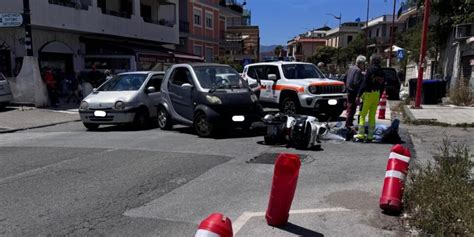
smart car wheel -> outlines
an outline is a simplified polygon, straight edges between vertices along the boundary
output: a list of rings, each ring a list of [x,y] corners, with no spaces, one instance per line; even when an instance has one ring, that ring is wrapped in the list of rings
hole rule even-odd
[[[207,117],[204,113],[200,113],[196,115],[194,119],[194,128],[198,136],[203,137],[210,137],[213,135],[214,129],[214,125],[208,121]]]
[[[168,112],[165,107],[160,107],[159,111],[158,112],[158,123],[159,127],[163,130],[168,130],[172,129],[173,124],[172,123],[171,118]]]
[[[85,123],[82,124],[88,129],[88,130],[93,131],[98,129],[99,128],[99,124]]]

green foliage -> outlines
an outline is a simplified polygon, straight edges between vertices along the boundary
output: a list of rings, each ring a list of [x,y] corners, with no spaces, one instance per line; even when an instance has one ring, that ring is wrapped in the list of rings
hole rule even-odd
[[[471,170],[474,166],[471,157],[469,147],[465,145],[451,143],[446,137],[434,157],[434,161],[422,167],[417,167],[411,170],[410,178],[407,184],[404,194],[404,204],[407,215],[406,222],[411,226],[417,228],[426,234],[432,234],[436,236],[469,236],[474,234],[474,181],[471,175]]]
[[[310,62],[316,64],[320,62],[322,62],[326,64],[326,65],[331,63],[333,62],[333,58],[337,51],[337,49],[333,47],[327,46],[322,46],[324,47],[320,47],[314,55],[314,56],[310,58]]]
[[[235,61],[229,56],[221,56],[223,57],[219,57],[215,58],[217,59],[216,61],[221,64],[225,64],[230,66],[237,70],[239,72],[243,72],[243,68],[242,64],[239,63]]]
[[[278,57],[280,56],[282,51],[284,47],[281,45],[277,45],[279,46],[275,47],[274,51],[274,55]]]

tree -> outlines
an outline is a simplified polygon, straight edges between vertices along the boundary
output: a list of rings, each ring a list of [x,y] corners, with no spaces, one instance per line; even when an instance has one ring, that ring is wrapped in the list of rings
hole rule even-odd
[[[280,57],[282,52],[284,48],[282,45],[277,45],[279,46],[276,46],[274,50],[274,54],[275,56]]]
[[[337,48],[332,47],[328,46],[324,46],[319,48],[318,48],[316,52],[313,56],[309,58],[309,61],[315,64],[322,62],[326,64],[329,64],[333,62],[333,57],[336,53],[337,52]]]

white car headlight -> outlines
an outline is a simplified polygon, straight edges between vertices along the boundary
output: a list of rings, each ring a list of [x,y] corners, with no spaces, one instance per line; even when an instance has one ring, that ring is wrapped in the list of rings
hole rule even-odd
[[[216,96],[207,95],[206,98],[208,101],[209,102],[212,104],[222,104],[222,102],[220,98]]]
[[[313,94],[317,94],[317,87],[315,86],[309,86],[308,89],[309,92]]]
[[[117,101],[114,105],[114,109],[118,110],[122,110],[124,109],[126,104],[124,103],[126,102],[121,101]]]
[[[256,95],[255,94],[251,94],[251,96],[250,97],[252,102],[255,103],[259,100],[258,99]]]
[[[87,110],[88,108],[88,103],[86,101],[82,101],[79,108],[81,110]]]

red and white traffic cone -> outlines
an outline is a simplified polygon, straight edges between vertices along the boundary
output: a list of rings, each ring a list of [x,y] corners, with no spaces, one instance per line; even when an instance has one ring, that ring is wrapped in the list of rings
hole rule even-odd
[[[403,195],[404,185],[409,166],[411,155],[409,150],[399,144],[392,147],[391,151],[387,165],[383,188],[379,204],[380,208],[384,210],[390,212],[400,212],[402,208],[401,200]]]
[[[220,213],[213,213],[205,219],[200,223],[199,228],[195,235],[195,237],[232,237],[233,235],[231,220]]]
[[[387,95],[385,89],[382,95],[381,99],[379,103],[379,112],[378,119],[385,119],[386,110],[387,100]]]

